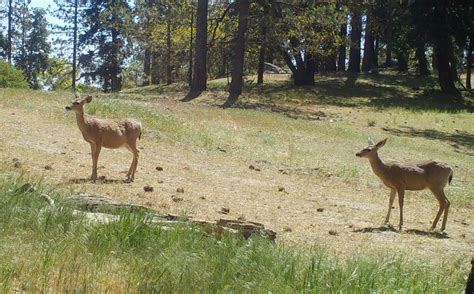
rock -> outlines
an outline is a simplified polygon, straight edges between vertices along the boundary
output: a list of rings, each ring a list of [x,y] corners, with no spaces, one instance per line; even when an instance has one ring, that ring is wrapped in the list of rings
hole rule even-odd
[[[175,195],[172,195],[174,196],[170,196],[172,197],[172,201],[173,201],[177,203],[183,201],[183,198],[181,197],[179,197]]]
[[[333,230],[329,230],[329,232],[327,232],[331,235],[336,236],[338,235],[337,231]]]
[[[292,232],[292,229],[290,227],[286,226],[283,228],[284,233],[285,232]]]
[[[198,198],[202,199],[200,200],[206,200],[206,197],[202,196]]]
[[[279,187],[278,190],[280,192],[284,192],[285,190],[285,188],[283,187]]]
[[[24,193],[28,192],[31,193],[36,192],[37,189],[36,188],[33,184],[29,183],[26,183],[24,184],[15,191],[18,193]]]
[[[249,165],[249,169],[254,170],[255,170],[255,167],[253,165]]]
[[[222,207],[220,211],[220,213],[225,214],[229,214],[230,212],[230,208],[224,207]]]
[[[163,171],[163,167],[159,166],[158,165],[155,169],[158,171]]]
[[[14,167],[17,168],[21,168],[22,164],[20,162],[18,158],[13,158],[12,161]]]
[[[323,212],[324,210],[324,208],[317,208],[317,212]]]
[[[178,192],[176,193],[184,193],[184,188],[180,187],[179,188],[178,187],[176,191]]]
[[[53,170],[52,166],[49,165],[45,165],[44,168],[46,170]]]
[[[155,189],[151,186],[146,185],[145,187],[144,185],[144,191],[147,192],[153,192],[154,190]]]

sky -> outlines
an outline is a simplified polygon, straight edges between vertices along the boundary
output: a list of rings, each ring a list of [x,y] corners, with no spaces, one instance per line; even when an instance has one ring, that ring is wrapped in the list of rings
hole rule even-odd
[[[55,9],[56,5],[54,2],[54,0],[31,0],[29,7],[33,8],[34,7],[40,7],[46,9],[49,7],[52,9]],[[55,24],[59,21],[57,19],[48,14],[47,17],[49,23]]]

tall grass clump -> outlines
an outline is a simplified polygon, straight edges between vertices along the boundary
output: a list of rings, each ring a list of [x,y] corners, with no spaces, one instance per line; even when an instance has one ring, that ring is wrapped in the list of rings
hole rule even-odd
[[[347,292],[356,293],[379,292],[444,293],[461,292],[464,284],[463,268],[459,264],[447,272],[424,261],[410,261],[394,254],[385,255],[361,256],[343,260],[318,249],[308,251],[287,248],[258,237],[246,240],[235,236],[225,235],[220,238],[208,235],[198,229],[184,223],[168,230],[152,224],[144,213],[121,213],[118,221],[106,224],[92,223],[75,214],[58,196],[56,206],[52,207],[41,198],[41,184],[35,184],[36,191],[25,191],[22,187],[27,179],[23,177],[3,176],[0,180],[0,287],[2,292],[171,292],[175,293],[218,292],[290,293],[295,292],[324,293]]]

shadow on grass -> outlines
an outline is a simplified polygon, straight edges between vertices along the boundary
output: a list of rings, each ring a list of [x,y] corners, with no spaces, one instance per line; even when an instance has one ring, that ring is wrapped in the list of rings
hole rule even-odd
[[[433,231],[426,231],[415,229],[409,229],[402,231],[402,232],[410,234],[414,234],[414,235],[431,237],[439,239],[449,239],[449,237],[446,233],[442,233]],[[354,230],[353,231],[353,232],[362,233],[374,233],[395,232],[400,232],[391,226],[382,226],[380,227],[368,227],[360,229]]]
[[[271,104],[255,102],[246,102],[244,103],[240,102],[232,107],[239,109],[262,110],[280,114],[293,119],[319,120],[323,120],[328,116],[322,111],[318,111],[312,112],[299,109],[295,107],[287,106],[279,104]]]
[[[415,234],[415,235],[431,237],[439,239],[449,239],[450,237],[445,232],[427,231],[420,230],[416,229],[409,229],[404,231],[409,234]]]
[[[202,91],[189,91],[186,95],[186,96],[179,101],[183,102],[187,102],[191,101],[195,99],[201,95]]]
[[[103,184],[110,184],[125,183],[127,182],[123,180],[113,179],[106,179],[105,176],[102,176],[98,178],[96,183]],[[73,178],[69,179],[69,182],[75,184],[82,184],[93,183],[91,179],[89,178]]]
[[[353,230],[353,232],[364,233],[374,233],[393,232],[399,232],[392,226],[383,226],[379,227],[368,227],[355,230]]]
[[[453,147],[459,151],[460,146],[465,147],[470,149],[474,148],[474,135],[470,133],[461,131],[456,131],[456,134],[449,133],[443,132],[437,130],[429,129],[420,130],[413,127],[406,126],[402,126],[398,128],[387,128],[389,127],[381,128],[385,131],[393,135],[400,136],[417,137],[421,137],[429,139],[445,141],[450,142]]]
[[[343,107],[370,107],[382,110],[388,108],[402,108],[413,111],[434,111],[455,113],[466,110],[473,112],[472,101],[460,101],[446,95],[435,89],[437,82],[435,76],[418,76],[407,74],[381,73],[371,74],[346,74],[345,76],[331,75],[316,76],[316,86],[296,87],[289,81],[274,82],[261,86],[256,86],[249,89],[249,94],[256,93],[263,99],[257,102],[238,102],[245,108],[259,108],[267,104],[273,104],[290,100],[290,102],[300,102],[304,104],[321,105],[333,105]],[[247,104],[255,104],[250,106]]]

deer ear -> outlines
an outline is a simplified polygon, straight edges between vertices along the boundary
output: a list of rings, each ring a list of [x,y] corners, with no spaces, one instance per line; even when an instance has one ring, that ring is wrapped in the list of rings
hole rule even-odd
[[[374,146],[375,144],[370,136],[368,136],[368,145],[370,146]]]
[[[380,148],[384,146],[387,140],[387,138],[385,138],[385,139],[377,143],[376,146],[378,148]]]
[[[92,96],[88,96],[84,99],[86,103],[90,103],[91,102],[93,97]]]

